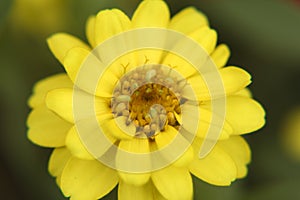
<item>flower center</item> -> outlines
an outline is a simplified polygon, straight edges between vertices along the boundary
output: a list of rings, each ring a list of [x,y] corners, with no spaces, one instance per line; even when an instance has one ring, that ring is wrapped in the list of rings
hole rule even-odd
[[[158,65],[149,65],[137,68],[125,74],[118,83],[114,91],[111,104],[112,112],[115,117],[125,116],[127,126],[133,123],[136,128],[135,137],[145,137],[154,139],[155,135],[164,130],[168,125],[172,126],[178,130],[180,126],[177,118],[181,113],[180,105],[187,100],[180,96],[180,92],[185,86],[186,82],[182,80],[178,80],[178,76],[172,72],[169,68]]]

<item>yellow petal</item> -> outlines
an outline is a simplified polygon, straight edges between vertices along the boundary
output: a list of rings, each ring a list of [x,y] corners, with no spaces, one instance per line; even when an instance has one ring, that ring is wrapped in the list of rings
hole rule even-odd
[[[75,83],[77,76],[80,71],[80,69],[83,65],[84,61],[88,58],[88,56],[90,53],[91,52],[83,48],[71,48],[73,49],[69,50],[63,60],[63,64],[67,73],[71,80]]]
[[[182,76],[185,78],[189,77],[193,75],[197,72],[195,68],[189,63],[186,60],[179,56],[168,52],[168,53],[164,58],[162,62],[162,64],[168,66],[176,71]],[[193,51],[189,49],[187,49],[188,53],[192,53]],[[179,48],[181,47],[177,47],[175,48]]]
[[[182,167],[187,166],[192,159],[194,154],[193,150],[194,149],[190,148],[191,142],[184,137],[185,133],[187,137],[192,137],[190,133],[184,132],[183,133],[183,129],[177,130],[171,126],[168,126],[165,131],[161,132],[155,136],[155,150],[158,150],[159,152],[158,156],[154,162],[159,165],[160,163],[158,162],[162,162],[162,165],[169,164],[171,164],[176,167]]]
[[[93,76],[89,77],[89,75],[93,74],[96,75],[100,74],[99,71],[98,67],[102,67],[100,62],[95,56],[91,54],[91,52],[83,48],[79,48],[77,47],[70,50],[69,50],[65,57],[64,56],[63,63],[64,67],[68,75],[73,82],[74,83],[82,89],[83,89],[91,93],[93,93],[93,89],[94,85],[91,82]],[[90,70],[89,74],[85,71]],[[89,65],[88,67],[86,66]],[[88,77],[90,78],[85,78]]]
[[[75,47],[78,47],[83,48],[87,50],[90,50],[89,46],[88,46],[83,42],[79,39],[71,35],[64,33],[57,33],[47,39],[48,45],[50,49],[56,58],[63,64],[63,60],[69,50]]]
[[[102,131],[107,133],[111,135],[117,139],[132,139],[136,131],[136,128],[133,123],[126,125],[126,122],[127,118],[122,116],[115,118],[112,116],[111,118],[107,118],[101,121],[99,121],[99,123],[102,129]]]
[[[87,58],[90,53],[91,52],[83,48],[72,48],[66,55],[64,58],[63,63],[66,70],[69,76],[74,83],[76,80],[77,75],[83,63]]]
[[[187,83],[190,85],[191,89],[190,89],[187,87],[185,87],[182,91],[182,95],[186,98],[190,100],[204,101],[211,100],[211,92],[214,92],[214,96],[224,95],[224,91],[222,91],[222,88],[216,88],[214,85],[213,88],[209,88],[208,84],[207,84],[205,79],[199,75],[195,75],[187,78]],[[194,96],[196,96],[196,99],[194,99]]]
[[[112,73],[110,69],[108,70],[106,70],[101,77],[96,88],[95,95],[101,97],[112,97],[113,92],[115,88],[115,87],[119,80],[117,76],[113,73]]]
[[[55,177],[59,176],[61,175],[66,164],[69,160],[71,158],[71,154],[67,148],[63,147],[62,148],[58,148],[54,149],[50,157],[49,162],[48,169],[51,175]]]
[[[172,165],[176,167],[185,167],[190,164],[190,163],[193,159],[194,155],[194,152],[192,147],[189,147]]]
[[[238,136],[233,136],[226,140],[220,141],[218,144],[233,160],[235,162],[237,169],[237,178],[242,178],[246,176],[247,172],[247,167],[246,165],[250,162],[251,158],[251,152],[249,147],[247,143],[242,137]]]
[[[172,52],[177,52],[180,56],[172,53],[168,53],[163,59],[162,63],[173,68],[179,72],[183,77],[188,78],[196,74],[199,74],[199,69],[201,72],[211,70],[209,66],[213,67],[213,63],[210,63],[209,56],[215,47],[217,39],[217,35],[216,32],[208,27],[204,26],[204,27],[198,29],[186,36],[189,37],[184,37],[175,43],[172,47]]]
[[[215,185],[223,186],[230,185],[232,181],[234,181],[237,175],[237,169],[233,159],[216,144],[210,153],[205,157],[201,159],[197,156],[200,154],[195,153],[195,158],[191,163],[189,168],[192,174],[193,174],[204,181],[209,183]],[[195,152],[199,151],[201,144],[199,146],[200,141],[196,139],[194,143],[199,143],[195,145],[194,144]]]
[[[170,25],[169,23],[169,28],[183,33],[186,34],[188,34],[196,30],[197,29],[208,25],[208,21],[205,15],[193,7],[189,7],[184,9],[175,15],[171,20]]]
[[[107,113],[105,114],[97,115],[96,117],[99,124],[100,124],[104,121],[106,120],[110,120],[114,119],[114,115],[111,113]],[[102,132],[108,133],[108,135],[111,135],[110,131],[108,130],[110,129],[102,129],[105,127],[101,127],[101,129],[106,130]]]
[[[110,103],[109,100],[102,98],[95,97],[94,102],[95,114],[98,116],[106,114],[111,113]]]
[[[92,47],[95,47],[96,46],[95,37],[95,27],[96,17],[94,16],[90,16],[87,21],[86,26],[86,35],[88,40]]]
[[[150,156],[148,156],[150,151],[149,147],[149,143],[147,139],[135,139],[137,138],[130,140],[121,140],[119,144],[119,148],[116,157],[116,165],[118,169],[122,169],[127,171],[136,172],[141,170],[142,169],[148,170],[152,168],[151,167]],[[118,171],[120,178],[125,182],[123,183],[139,186],[146,184],[149,181],[150,177],[150,173],[129,173]],[[139,154],[143,154],[143,156],[140,160],[136,159],[131,155],[136,155]],[[126,151],[125,155],[122,151]],[[139,163],[138,165],[137,167],[137,163]],[[138,169],[135,168],[138,167]]]
[[[234,95],[239,96],[245,97],[252,98],[252,94],[249,88],[245,88],[235,93],[234,94]]]
[[[206,26],[196,30],[190,34],[186,37],[184,37],[174,43],[171,50],[177,54],[168,52],[162,59],[162,64],[169,66],[180,73],[184,78],[189,78],[199,74],[200,69],[202,74],[207,71],[213,71],[210,67],[213,67],[213,63],[208,59],[210,54],[215,47],[217,39],[217,35],[215,31]],[[214,75],[217,76],[218,74]]]
[[[149,147],[149,140],[147,139],[143,139],[135,138],[131,140],[124,140],[120,141],[119,146],[119,148],[128,152],[140,154],[138,153],[148,153],[150,152]]]
[[[113,10],[107,10],[101,11],[97,14],[95,24],[95,39],[96,45],[100,44],[100,43],[109,38],[117,34],[127,30],[131,27],[131,23],[129,18],[120,10],[116,9],[111,9]]]
[[[27,124],[29,128],[28,134],[28,138],[33,142],[39,145],[47,147],[60,147],[65,145],[65,139],[68,131],[72,126],[71,124],[64,120],[59,117],[51,111],[44,106],[40,106],[40,107],[34,109],[30,114],[27,121]]]
[[[82,159],[93,160],[94,158],[88,151],[84,145],[82,139],[78,133],[76,128],[77,127],[73,126],[68,133],[66,140],[66,147],[69,149],[73,156],[75,156],[78,158]]]
[[[135,186],[140,186],[144,185],[149,181],[150,177],[150,173],[141,173],[143,174],[134,173],[118,172],[119,176],[124,182],[124,183],[129,184]]]
[[[56,182],[60,187],[62,172],[65,166],[69,160],[70,160],[71,156],[70,152],[65,148],[64,147],[62,148],[56,148],[52,153],[49,161],[48,168],[49,171],[51,175],[56,177]]]
[[[32,108],[34,108],[44,104],[45,102],[45,98],[47,93],[51,90],[59,88],[72,88],[73,86],[73,84],[69,77],[65,74],[58,74],[46,78],[42,80],[35,84],[34,89],[34,94],[30,97],[29,102],[29,106]]]
[[[226,92],[226,94],[231,94],[236,92],[244,88],[251,83],[251,75],[249,74],[244,70],[240,68],[236,67],[225,67],[220,70],[220,74],[222,78],[223,82]]]
[[[199,128],[197,133],[197,137],[204,139],[204,138],[209,139],[218,140],[222,140],[227,139],[232,132],[232,128],[227,124],[229,123],[224,122],[223,127],[222,129],[222,124],[214,123],[209,123],[206,121],[200,121],[199,124]],[[209,129],[211,129],[210,132],[209,131],[208,133]],[[210,133],[210,135],[207,134]],[[219,119],[218,121],[220,121]]]
[[[61,187],[61,175],[63,174],[61,174],[57,176],[55,180],[57,185],[60,187]]]
[[[153,192],[154,198],[156,200],[168,200],[163,196],[162,195],[156,188],[155,188]]]
[[[67,54],[64,59],[64,66],[71,80],[81,89],[91,94],[95,94],[95,90],[97,90],[96,93],[99,96],[110,97],[112,96],[113,88],[118,79],[112,74],[106,71],[104,73],[103,71],[105,68],[105,64],[100,61],[93,53],[82,48],[72,48]],[[102,85],[105,84],[105,87]]]
[[[191,86],[197,97],[198,101],[206,101],[212,99],[210,98],[214,98],[223,97],[226,93],[226,95],[233,94],[241,90],[251,83],[251,76],[247,72],[240,68],[236,67],[226,67],[219,70],[219,76],[216,74],[212,74],[215,72],[210,72],[203,74],[203,77],[199,76],[193,76],[188,78],[188,82]],[[220,88],[213,84],[210,79],[211,77],[221,78],[222,83],[225,88]],[[191,91],[187,90],[183,90],[183,95],[190,99],[191,93],[190,95]],[[210,85],[207,84],[209,80]]]
[[[68,88],[63,88],[59,89],[56,89],[49,92],[48,93],[46,99],[46,104],[49,109],[57,114],[64,119],[71,123],[74,123],[73,108],[73,90]]]
[[[149,182],[145,185],[141,186],[136,186],[128,184],[122,181],[120,181],[118,188],[118,199],[121,200],[154,200],[153,194],[153,186],[151,182]]]
[[[154,184],[158,191],[167,199],[178,200],[176,199],[181,200],[183,199],[188,200],[193,198],[193,187],[192,180],[191,176],[189,172],[186,168],[178,168],[171,166],[165,168],[158,171],[152,173],[151,177]]]
[[[181,106],[182,112],[181,116],[182,115],[184,115],[185,121],[185,125],[183,121],[182,126],[188,131],[193,134],[195,134],[196,132],[197,137],[209,139],[227,139],[229,136],[233,131],[230,125],[225,120],[222,120],[222,118],[216,114],[213,116],[212,110],[203,108],[201,107],[189,104],[184,104]],[[208,134],[209,129],[211,129],[209,133],[215,133],[213,134]],[[198,109],[198,112],[195,111]],[[214,121],[211,120],[214,119]],[[197,127],[197,129],[194,128]],[[199,121],[194,121],[197,120]]]
[[[92,200],[101,198],[107,194],[116,186],[118,182],[118,178],[117,173],[113,170],[105,166],[96,160],[91,161],[76,159],[78,158],[71,158],[64,169],[62,174],[61,181],[61,188],[65,196],[69,197],[70,195],[72,199],[85,200]]]
[[[129,52],[113,60],[113,62],[109,65],[107,69],[104,73],[108,75],[110,77],[112,73],[117,79],[117,81],[120,80],[123,75],[133,69],[139,66],[136,61],[136,51],[132,51],[134,52]],[[110,53],[108,52],[107,52],[108,54]],[[119,47],[122,48],[124,47]],[[104,49],[105,51],[105,48]]]
[[[102,132],[96,119],[94,115],[93,117],[84,119],[76,122],[76,123],[69,132],[66,139],[66,144],[67,148],[71,151],[72,155],[76,157],[81,159],[88,160],[96,159],[102,157],[106,153],[110,153],[108,151],[111,147],[117,140],[108,134],[110,133]],[[103,116],[108,116],[107,114],[105,115],[100,115],[104,118]]]
[[[150,49],[143,49],[135,51],[135,60],[136,66],[142,66],[146,64],[156,64],[160,63],[161,60],[164,52],[161,50],[154,49],[156,50]]]
[[[64,119],[72,123],[76,120],[77,121],[91,117],[95,116],[95,114],[101,114],[110,110],[105,100],[93,96],[81,90],[76,90],[76,93],[74,94],[75,90],[68,88],[62,88],[58,89],[52,90],[47,94],[46,100],[46,104],[48,108],[60,116]],[[94,109],[95,103],[97,105]]]
[[[212,53],[216,45],[217,39],[217,34],[215,30],[211,29],[208,27],[205,26],[196,30],[187,36],[189,37],[196,41],[207,53],[208,55]]]
[[[176,129],[171,126],[168,126],[165,131],[161,132],[155,136],[155,142],[157,146],[158,149],[162,149],[171,143],[176,137],[177,136],[181,138],[185,141],[186,141],[179,133]]]
[[[226,120],[231,126],[233,130],[233,134],[240,134],[252,132],[257,130],[261,128],[265,123],[265,112],[261,105],[259,103],[252,99],[244,97],[238,96],[231,96],[227,98],[226,113]]]
[[[132,24],[133,28],[148,27],[167,27],[167,26],[169,22],[170,15],[168,7],[164,1],[158,0],[149,0],[145,1],[142,1],[134,13],[132,19]]]
[[[218,68],[224,67],[228,60],[230,56],[230,51],[227,45],[223,44],[219,44],[221,45],[218,45],[211,55],[211,58],[214,62]]]
[[[198,126],[200,119],[201,116],[202,118],[202,115],[200,115],[200,108],[198,105],[194,105],[186,103],[180,106],[181,110],[181,119],[182,121],[180,123],[184,129],[185,129],[189,132],[194,135],[196,135],[197,132],[199,127]]]

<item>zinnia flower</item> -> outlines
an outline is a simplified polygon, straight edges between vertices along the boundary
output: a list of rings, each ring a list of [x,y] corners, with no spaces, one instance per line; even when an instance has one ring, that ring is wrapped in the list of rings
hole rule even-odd
[[[38,145],[55,148],[49,162],[49,171],[55,178],[64,195],[78,200],[97,199],[102,198],[118,185],[118,199],[193,199],[192,174],[210,184],[221,186],[228,186],[236,179],[245,177],[247,173],[247,165],[250,161],[250,150],[247,143],[240,135],[256,131],[264,125],[264,111],[260,104],[252,99],[250,92],[246,87],[251,83],[251,77],[247,72],[235,66],[225,66],[230,54],[228,47],[224,44],[216,46],[217,32],[210,28],[206,17],[194,8],[190,7],[183,10],[170,19],[169,9],[163,0],[146,0],[141,2],[131,19],[118,9],[100,11],[97,15],[89,18],[86,29],[89,45],[66,33],[58,33],[48,38],[48,44],[55,57],[61,62],[67,72],[44,79],[35,85],[33,94],[29,101],[29,106],[33,109],[28,118],[28,138]]]

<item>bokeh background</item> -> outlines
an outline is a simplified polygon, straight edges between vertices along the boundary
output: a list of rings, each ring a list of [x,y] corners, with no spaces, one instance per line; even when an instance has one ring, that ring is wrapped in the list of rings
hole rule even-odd
[[[300,2],[293,0],[209,0],[168,0],[172,14],[187,6],[195,6],[207,15],[213,28],[217,30],[219,37],[219,43],[227,43],[230,47],[232,52],[229,64],[241,66],[252,74],[253,82],[250,87],[255,99],[259,100],[265,108],[267,113],[267,122],[264,128],[255,133],[245,136],[252,149],[252,162],[249,167],[249,175],[245,179],[236,181],[229,187],[217,187],[209,185],[194,178],[195,199],[208,200],[231,200],[300,199],[300,157],[294,157],[290,155],[288,146],[283,144],[286,133],[285,123],[290,112],[300,105]],[[54,32],[63,31],[77,36],[86,41],[85,34],[85,22],[89,15],[95,14],[102,9],[115,7],[124,10],[130,17],[140,0],[0,0],[0,118],[0,189],[1,199],[16,200],[20,199],[29,200],[61,200],[65,199],[56,185],[54,179],[47,173],[47,163],[51,150],[33,145],[26,137],[26,118],[29,112],[27,100],[31,93],[35,82],[47,76],[63,71],[62,67],[51,54],[46,44],[45,39]],[[115,190],[103,199],[117,199],[117,191]]]

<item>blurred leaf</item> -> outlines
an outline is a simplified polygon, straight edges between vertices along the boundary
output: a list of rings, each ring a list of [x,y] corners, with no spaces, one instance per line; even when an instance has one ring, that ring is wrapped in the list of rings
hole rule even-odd
[[[275,183],[271,183],[268,185],[264,185],[263,187],[257,188],[255,189],[257,190],[253,190],[243,197],[243,199],[248,200],[265,200],[269,199],[276,200],[289,199],[293,200],[300,199],[300,189],[299,191],[300,180],[297,181],[281,180],[280,181]]]
[[[194,188],[194,199],[197,200],[201,200],[205,199],[206,200],[225,200],[242,199],[241,197],[240,199],[242,192],[241,181],[238,180],[235,182],[230,186],[224,187],[218,186],[214,186],[204,182],[201,180],[193,176]]]
[[[1,0],[0,7],[0,35],[1,33],[3,28],[2,28],[5,22],[6,19],[7,21],[7,17],[8,15],[9,9],[13,1],[11,0]]]
[[[300,37],[300,12],[299,7],[294,6],[290,2],[281,0],[263,1],[259,0],[245,1],[235,0],[193,1],[185,1],[185,5],[189,3],[195,5],[206,14],[212,23],[213,27],[218,30],[222,38],[226,38],[226,41],[222,41],[238,46],[240,51],[252,56],[266,60],[284,68],[295,66],[299,67]]]

